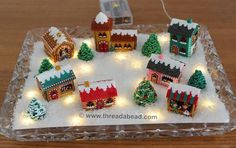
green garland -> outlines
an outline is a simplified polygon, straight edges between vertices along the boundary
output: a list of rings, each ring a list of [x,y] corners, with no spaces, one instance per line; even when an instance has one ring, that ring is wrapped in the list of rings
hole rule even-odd
[[[82,43],[82,44],[79,51],[77,56],[79,60],[80,59],[85,61],[89,61],[92,60],[94,56],[91,49],[90,49],[86,43]]]
[[[136,103],[137,104],[141,106],[145,106],[147,104],[151,104],[157,101],[157,95],[153,87],[149,81],[145,80],[143,80],[136,89],[133,96],[134,100]]]
[[[157,38],[157,35],[155,34],[150,34],[149,38],[148,39],[144,44],[142,48],[142,54],[145,56],[150,57],[152,53],[153,54],[161,54],[161,48]]]

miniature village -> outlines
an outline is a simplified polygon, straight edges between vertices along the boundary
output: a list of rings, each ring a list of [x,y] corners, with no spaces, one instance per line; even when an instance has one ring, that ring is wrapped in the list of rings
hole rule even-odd
[[[128,93],[137,108],[138,107],[142,109],[155,107],[154,104],[161,100],[163,101],[162,106],[171,116],[176,118],[185,117],[190,119],[190,121],[194,120],[196,114],[201,108],[198,107],[200,97],[208,95],[205,92],[209,84],[208,85],[207,72],[202,69],[197,67],[190,70],[195,64],[189,66],[187,61],[191,61],[192,56],[196,53],[200,26],[199,24],[192,22],[192,19],[183,20],[173,18],[168,27],[168,49],[163,50],[158,39],[159,35],[155,33],[149,34],[143,42],[139,51],[137,51],[139,33],[134,29],[113,29],[113,24],[112,19],[107,17],[104,13],[99,12],[96,17],[92,20],[91,29],[94,35],[93,41],[94,43],[94,50],[88,43],[81,41],[80,47],[78,47],[72,37],[67,33],[55,27],[50,27],[46,33],[42,36],[43,50],[46,56],[40,61],[40,65],[34,78],[38,91],[45,101],[54,106],[58,100],[70,96],[74,94],[78,94],[77,102],[72,102],[75,104],[80,104],[80,110],[87,112],[97,112],[108,109],[112,112],[112,109],[121,104],[120,99],[122,90],[121,79],[118,80],[110,74],[110,78],[98,75],[96,77],[90,76],[91,80],[86,78],[80,78],[83,70],[89,70],[89,67],[83,69],[78,66],[76,70],[71,64],[70,59],[74,58],[74,60],[83,62],[84,65],[93,61],[97,58],[111,54],[118,57],[118,61],[123,58],[118,55],[128,55],[132,58],[133,52],[139,52],[141,58],[147,62],[138,66],[146,74],[140,73],[138,77],[139,81],[135,83],[136,87],[125,90],[127,95]],[[24,116],[38,122],[44,120],[47,116],[47,108],[44,101],[32,95],[31,99],[26,108]],[[108,67],[103,73],[111,73]],[[122,75],[119,69],[113,72]],[[186,71],[191,71],[187,76],[183,73]],[[119,76],[125,80],[126,74]],[[99,65],[106,67],[106,63]],[[78,68],[80,72],[76,72]]]

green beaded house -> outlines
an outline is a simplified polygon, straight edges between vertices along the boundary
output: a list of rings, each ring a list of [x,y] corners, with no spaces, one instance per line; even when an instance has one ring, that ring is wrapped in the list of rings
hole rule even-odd
[[[56,100],[63,96],[67,95],[71,93],[75,90],[74,81],[76,78],[71,66],[69,65],[66,65],[62,66],[55,66],[55,68],[48,71],[46,71],[36,76],[36,80],[39,88],[41,91],[43,96],[47,101]]]
[[[198,34],[200,27],[197,23],[192,22],[192,19],[184,20],[173,18],[168,28],[168,32],[170,33],[170,52],[179,55],[189,57],[193,54],[196,44],[196,42],[198,38]]]

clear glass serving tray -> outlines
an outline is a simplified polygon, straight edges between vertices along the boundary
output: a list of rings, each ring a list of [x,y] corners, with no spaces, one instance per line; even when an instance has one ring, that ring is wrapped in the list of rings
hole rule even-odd
[[[82,139],[80,140],[93,139],[116,139],[139,138],[149,138],[165,136],[171,136],[175,137],[184,136],[203,136],[221,134],[232,131],[236,126],[236,97],[235,97],[220,60],[208,31],[206,27],[202,26],[200,32],[200,37],[202,44],[203,44],[209,72],[214,82],[217,93],[229,112],[230,119],[228,123],[197,123],[175,124],[152,124],[130,125],[120,125],[98,126],[77,126],[69,127],[47,128],[20,130],[12,130],[12,119],[16,101],[20,98],[23,90],[24,84],[30,70],[29,65],[30,57],[33,51],[33,46],[35,42],[41,40],[41,36],[48,28],[41,28],[32,30],[28,32],[24,41],[17,63],[4,100],[1,108],[0,119],[0,133],[5,136],[14,139],[24,141],[54,141],[75,140]],[[137,28],[139,33],[143,33],[147,34],[155,32],[158,33],[167,31],[167,25],[140,25],[134,26],[125,26],[129,28]],[[82,37],[84,38],[93,37],[89,27],[76,27],[72,28],[62,28],[74,37]]]

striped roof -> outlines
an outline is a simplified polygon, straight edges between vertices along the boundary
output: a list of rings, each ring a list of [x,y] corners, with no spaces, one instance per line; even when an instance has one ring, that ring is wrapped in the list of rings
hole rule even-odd
[[[170,83],[168,88],[166,96],[168,99],[172,99],[173,100],[182,102],[190,104],[197,104],[198,98],[199,98],[200,90],[200,89],[187,85],[174,83]]]
[[[65,65],[63,66],[62,66],[58,69],[54,68],[48,71],[46,71],[36,76],[36,78],[39,82],[40,83],[43,90],[46,90],[52,87],[60,84],[64,82],[76,79],[76,78],[71,66],[69,65]]]

